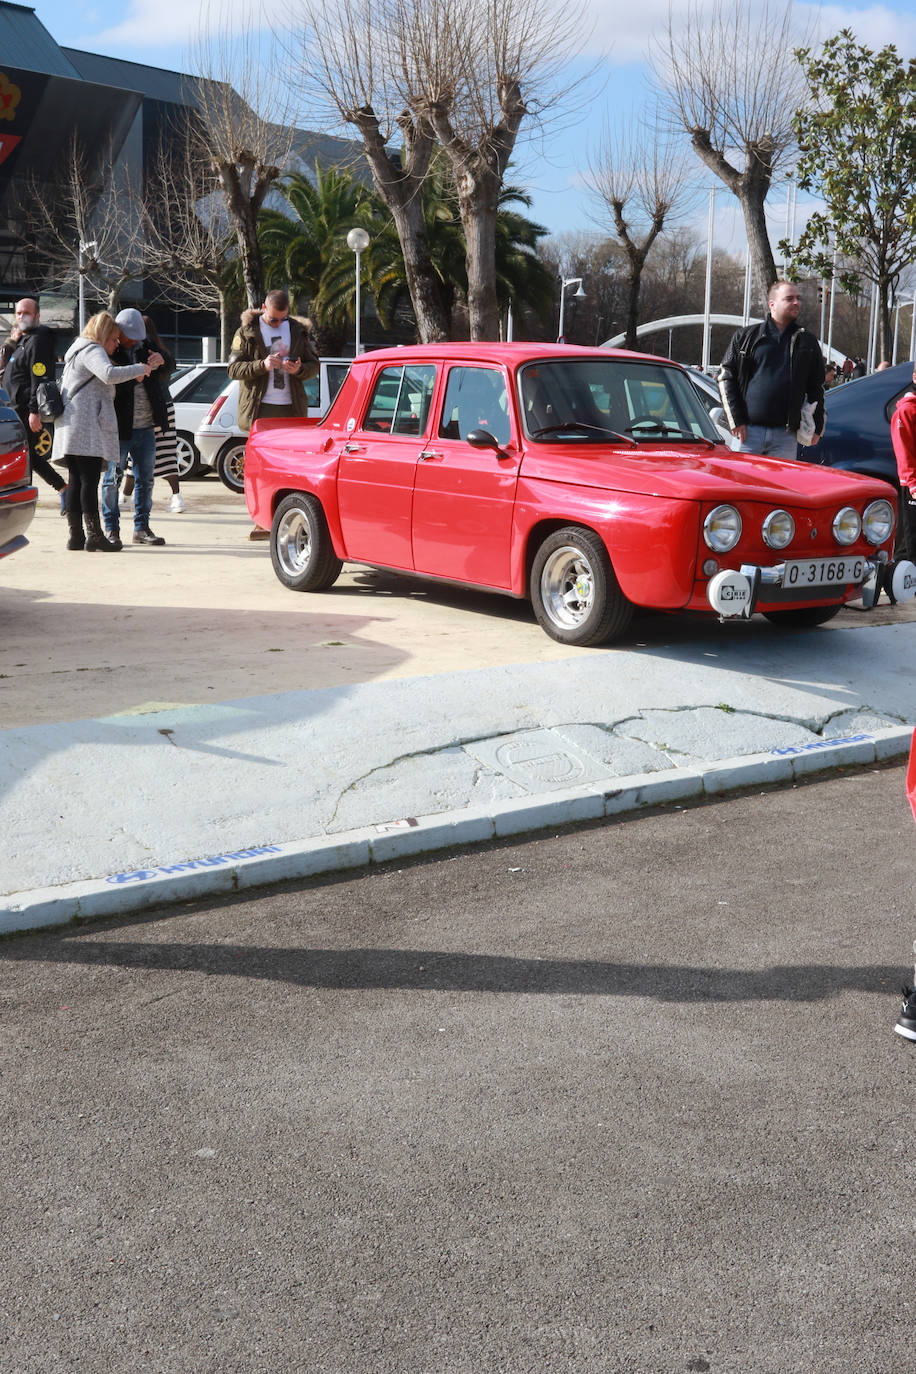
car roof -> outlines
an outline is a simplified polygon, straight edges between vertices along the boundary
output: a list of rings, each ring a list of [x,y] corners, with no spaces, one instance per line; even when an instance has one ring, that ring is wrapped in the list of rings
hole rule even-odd
[[[480,361],[501,364],[519,365],[533,361],[558,361],[570,359],[590,359],[604,362],[608,357],[663,364],[682,370],[681,365],[667,358],[634,351],[572,345],[524,342],[445,342],[434,344],[404,345],[367,352],[352,361],[354,366],[380,362],[397,363],[407,361],[427,362],[436,360],[455,361]]]

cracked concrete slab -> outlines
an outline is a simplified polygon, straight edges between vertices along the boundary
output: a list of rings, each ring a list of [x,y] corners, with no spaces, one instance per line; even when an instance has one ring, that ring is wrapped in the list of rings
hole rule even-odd
[[[362,826],[468,808],[525,795],[524,790],[499,772],[484,768],[464,748],[451,747],[429,754],[402,759],[356,780],[342,795],[326,828],[329,834]]]
[[[766,753],[774,749],[808,744],[819,737],[814,732],[801,725],[770,716],[717,708],[700,707],[689,711],[646,711],[636,720],[627,721],[616,728],[618,733],[650,744],[668,753],[675,766],[691,765],[700,760],[712,761],[731,758],[741,754]]]

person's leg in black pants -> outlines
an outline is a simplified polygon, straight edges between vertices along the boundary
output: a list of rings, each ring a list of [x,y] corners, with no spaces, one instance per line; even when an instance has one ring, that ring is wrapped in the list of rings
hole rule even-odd
[[[50,459],[52,435],[50,428],[44,427],[36,434],[29,428],[29,412],[19,413],[25,427],[32,470],[40,475],[46,483],[60,494],[67,484],[51,464]]]
[[[910,560],[916,563],[916,491],[903,486],[900,493],[899,515],[906,556]]]
[[[102,473],[107,465],[103,460],[94,458],[80,458],[78,462],[78,476],[80,484],[80,500],[87,536],[85,547],[87,551],[118,551],[120,546],[110,542],[101,527],[99,508],[99,489]],[[72,474],[71,481],[75,478],[76,474]]]
[[[67,464],[69,479],[67,485],[66,511],[69,533],[66,549],[74,551],[85,549],[86,539],[83,524],[83,513],[81,479],[81,465],[85,460],[77,458],[67,458]]]

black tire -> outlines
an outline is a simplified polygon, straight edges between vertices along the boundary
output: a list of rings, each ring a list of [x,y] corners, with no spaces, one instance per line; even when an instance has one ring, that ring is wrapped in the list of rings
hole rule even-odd
[[[763,613],[765,618],[776,626],[786,629],[798,629],[815,627],[823,624],[834,618],[841,609],[840,604],[826,607],[813,607],[783,610]]]
[[[605,642],[621,635],[631,620],[634,608],[621,591],[604,544],[594,532],[582,527],[565,527],[548,536],[539,547],[533,562],[529,584],[530,595],[536,618],[547,634],[561,643],[573,646],[590,646]]]
[[[279,503],[273,518],[270,539],[271,560],[278,579],[289,589],[302,592],[326,590],[337,580],[343,565],[335,553],[322,507],[317,498],[306,493],[292,493]]]
[[[193,436],[187,432],[177,431],[177,462],[179,479],[184,480],[198,476],[202,469],[200,455],[194,443]]]
[[[238,493],[244,493],[244,461],[246,440],[243,436],[227,441],[219,451],[215,463],[215,469],[220,479],[229,490]]]

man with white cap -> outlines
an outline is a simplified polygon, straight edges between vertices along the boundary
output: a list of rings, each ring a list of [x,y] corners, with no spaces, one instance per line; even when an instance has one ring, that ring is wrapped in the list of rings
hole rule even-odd
[[[102,511],[106,532],[111,542],[120,547],[120,517],[118,507],[118,483],[129,457],[132,463],[134,478],[134,544],[162,546],[166,541],[152,532],[149,526],[155,463],[155,428],[157,424],[164,428],[168,424],[163,387],[156,373],[165,365],[162,355],[151,349],[146,340],[146,330],[141,313],[132,307],[119,312],[115,318],[121,334],[121,342],[113,357],[115,364],[147,363],[152,370],[149,377],[116,385],[115,410],[118,421],[120,460],[117,465],[110,462],[102,481]]]

